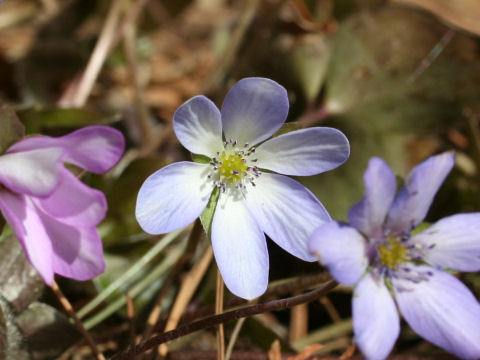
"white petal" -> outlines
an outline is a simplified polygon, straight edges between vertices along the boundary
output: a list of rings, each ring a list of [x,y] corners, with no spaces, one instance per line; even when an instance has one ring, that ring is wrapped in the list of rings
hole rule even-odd
[[[274,81],[266,78],[246,78],[237,82],[230,90],[227,94],[221,109],[223,129],[226,139],[235,139],[242,146],[247,143],[250,145],[254,145],[268,138],[276,132],[282,125],[287,117],[289,105],[287,93],[283,87]]]
[[[265,236],[245,206],[243,201],[221,194],[219,201],[216,208],[212,224],[212,245],[217,264],[227,287],[233,294],[246,299],[253,299],[264,293],[268,284],[269,259]]]
[[[246,205],[255,218],[261,229],[275,242],[286,251],[299,258],[306,261],[315,261],[316,257],[309,252],[308,245],[308,239],[319,226],[331,220],[329,215],[323,206],[310,191],[301,184],[285,176],[268,173],[264,173],[255,181],[256,187],[249,186],[246,195]]]
[[[11,190],[18,193],[39,196],[48,196],[54,189],[58,183],[60,178],[59,173],[61,167],[63,167],[61,163],[62,150],[58,148],[48,148],[21,152],[3,154],[0,158],[0,183]]]
[[[433,246],[426,253],[424,260],[431,265],[461,271],[480,271],[480,213],[472,213],[470,214],[460,214],[447,217],[440,220],[423,232],[412,237],[412,243],[418,243],[423,245],[427,248]]]
[[[413,330],[427,340],[463,359],[480,359],[480,305],[470,291],[457,279],[446,272],[425,266],[417,266],[416,270],[430,273],[428,280],[413,283],[406,280],[394,279],[393,283],[398,305],[403,316]]]
[[[223,151],[221,115],[220,112],[213,102],[203,96],[197,96],[192,98],[180,106],[176,111],[173,118],[173,128],[181,144],[192,153],[205,155],[211,157],[218,151]]]
[[[317,229],[309,240],[309,248],[311,252],[315,254],[323,265],[327,266],[333,277],[339,282],[346,285],[352,285],[356,284],[367,268],[368,262],[366,251],[365,241],[362,235],[355,229],[349,226],[343,226],[335,221],[331,221],[321,226]]]
[[[258,167],[274,171],[282,174],[289,175],[307,176],[324,172],[338,167],[348,159],[350,150],[349,144],[347,139],[343,133],[336,129],[324,127],[318,127],[299,130],[287,133],[273,138],[260,145],[256,150],[255,157],[258,158]]]
[[[210,170],[209,165],[189,162],[178,162],[163,168],[153,174],[143,183],[138,195],[136,207],[136,218],[140,225],[147,233],[156,234],[167,233],[184,227],[197,218],[206,207],[214,185],[207,177]]]
[[[354,328],[355,341],[366,359],[373,360],[381,360],[386,358],[391,351],[398,337],[400,330],[400,320],[393,299],[384,283],[383,278],[374,278],[370,272],[361,280],[354,291],[352,307]]]

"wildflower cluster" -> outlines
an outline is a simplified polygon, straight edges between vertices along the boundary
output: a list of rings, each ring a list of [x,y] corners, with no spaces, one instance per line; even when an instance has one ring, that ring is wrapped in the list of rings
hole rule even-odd
[[[173,128],[180,143],[196,157],[207,161],[173,163],[155,172],[146,179],[138,193],[135,216],[143,230],[152,234],[162,234],[183,228],[200,216],[210,202],[215,208],[211,224],[211,242],[218,267],[228,289],[237,296],[250,300],[264,293],[268,284],[269,262],[266,235],[287,252],[305,261],[321,260],[338,282],[355,286],[352,304],[355,340],[366,359],[385,359],[391,351],[400,333],[400,312],[412,329],[429,341],[462,358],[471,359],[480,358],[480,304],[468,289],[449,270],[471,272],[480,270],[480,213],[460,214],[446,217],[420,232],[418,228],[424,219],[436,193],[455,163],[454,154],[449,152],[431,157],[413,169],[398,192],[396,178],[389,166],[381,158],[371,158],[364,176],[366,194],[348,213],[349,224],[333,221],[321,202],[304,186],[288,176],[310,176],[334,169],[346,161],[350,153],[349,141],[341,131],[326,127],[314,127],[276,135],[287,118],[289,103],[286,90],[274,81],[263,78],[246,78],[235,84],[226,96],[221,109],[204,96],[195,96],[179,107],[173,116]],[[102,245],[96,227],[104,218],[107,206],[103,193],[87,186],[63,165],[68,163],[97,174],[106,172],[118,161],[124,150],[124,139],[119,131],[103,126],[90,126],[59,138],[42,136],[25,138],[9,148],[0,157],[0,209],[24,249],[28,259],[48,285],[53,285],[55,274],[79,280],[91,279],[105,270]]]

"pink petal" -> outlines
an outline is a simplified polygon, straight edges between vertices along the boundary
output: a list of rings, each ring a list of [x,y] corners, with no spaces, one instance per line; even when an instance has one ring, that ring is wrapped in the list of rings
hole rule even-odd
[[[107,205],[105,197],[102,192],[87,186],[67,170],[63,167],[60,174],[61,181],[58,186],[49,197],[41,199],[34,199],[36,205],[50,216],[58,219],[67,224],[78,226],[95,227],[104,219],[107,209]]]
[[[119,160],[123,153],[125,144],[123,136],[118,130],[105,126],[89,126],[73,132],[65,136],[56,138],[43,136],[29,137],[15,144],[8,149],[7,153],[14,153],[47,148],[58,148],[64,153],[63,160],[95,173],[103,173],[110,169]]]
[[[28,196],[13,193],[3,190],[0,193],[0,207],[6,220],[12,227],[14,232],[24,249],[27,258],[48,285],[52,285],[54,277],[53,262],[53,253],[51,241],[45,231],[44,226],[36,208]]]
[[[35,150],[16,153],[7,153],[0,156],[0,183],[11,190],[18,193],[44,197],[49,195],[57,185],[60,179],[59,172],[61,167],[62,153],[61,149],[55,148],[47,148],[45,149]]]

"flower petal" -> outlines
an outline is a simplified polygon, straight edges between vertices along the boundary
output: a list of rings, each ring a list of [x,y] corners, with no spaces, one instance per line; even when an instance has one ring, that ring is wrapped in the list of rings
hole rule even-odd
[[[50,216],[58,219],[67,224],[79,226],[95,227],[102,221],[105,216],[107,209],[107,205],[105,197],[102,192],[87,186],[67,170],[63,168],[60,173],[61,180],[58,186],[49,197],[41,199],[34,199],[36,205]]]
[[[347,160],[349,156],[350,147],[347,139],[343,133],[336,129],[325,127],[318,127],[299,130],[287,133],[273,138],[260,145],[256,150],[255,156],[258,158],[258,167],[274,171],[282,174],[304,176],[312,175],[327,171],[336,168]]]
[[[393,299],[384,283],[383,278],[374,278],[370,272],[362,279],[354,290],[352,307],[355,341],[366,359],[373,360],[377,360],[385,359],[391,351],[398,337],[400,330],[400,320]]]
[[[265,236],[248,210],[242,200],[238,200],[221,194],[215,212],[212,224],[212,245],[217,264],[227,287],[233,294],[246,299],[253,299],[264,293],[268,284],[269,262],[268,253]]]
[[[27,258],[48,285],[52,285],[54,277],[52,258],[52,248],[51,243],[44,230],[43,224],[37,212],[35,207],[28,196],[13,193],[3,190],[0,193],[0,207],[6,220],[11,226],[17,238],[20,242],[25,252]]]
[[[447,217],[440,220],[421,233],[412,237],[411,242],[415,244],[421,244],[427,249],[424,260],[431,265],[461,271],[480,271],[480,213],[471,213],[469,214],[460,214]]]
[[[5,217],[12,227],[15,234],[22,245],[29,261],[48,285],[53,285],[54,273],[78,280],[88,280],[98,275],[104,271],[105,267],[103,256],[102,243],[94,227],[84,227],[66,224],[48,215],[36,206],[32,199],[26,196],[11,193],[3,190],[0,194],[0,206]]]
[[[331,220],[329,215],[323,206],[310,191],[301,184],[285,176],[268,173],[263,173],[255,182],[257,186],[248,188],[246,195],[246,205],[263,231],[275,242],[286,251],[299,258],[306,261],[315,261],[316,257],[309,252],[308,245],[308,239],[318,227]]]
[[[454,165],[455,160],[453,152],[445,152],[445,153],[435,156],[429,158],[415,167],[406,178],[404,183],[393,203],[388,216],[389,217],[387,227],[393,231],[399,233],[411,230],[422,221],[425,217],[436,193],[450,171]]]
[[[173,118],[173,127],[177,137],[182,145],[192,153],[205,155],[211,157],[218,151],[223,151],[221,114],[213,102],[203,96],[195,96],[180,106],[176,111]]]
[[[190,162],[177,162],[159,170],[146,179],[139,191],[136,206],[136,218],[140,225],[147,233],[156,234],[167,233],[184,227],[195,220],[205,209],[213,189],[213,184],[207,177],[210,170],[209,165]]]
[[[105,126],[89,126],[73,132],[65,136],[57,138],[42,136],[29,137],[15,144],[7,150],[7,153],[15,153],[48,148],[58,148],[64,153],[63,160],[95,173],[103,173],[110,169],[120,158],[123,153],[125,144],[124,137],[118,130]]]
[[[366,254],[366,246],[364,238],[353,228],[349,226],[343,226],[335,221],[331,221],[319,227],[313,234],[309,241],[309,250],[317,256],[322,264],[328,267],[329,271],[337,281],[346,285],[355,285],[364,273],[368,265],[368,260]]]
[[[234,139],[241,145],[245,144],[254,145],[266,139],[275,133],[282,125],[287,117],[289,105],[287,93],[283,87],[274,81],[266,78],[246,78],[237,82],[230,90],[226,96],[221,110],[223,129],[226,139]]]
[[[103,255],[103,251],[102,242],[95,227],[83,226],[79,226],[72,224],[67,224],[56,218],[48,215],[38,209],[38,214],[43,224],[44,230],[51,243],[52,253],[52,265],[54,273],[70,278],[81,281],[89,280],[99,275],[104,272],[106,267]],[[33,241],[31,238],[26,241]]]
[[[479,340],[480,330],[480,305],[468,288],[453,276],[443,271],[426,266],[418,266],[416,270],[430,273],[428,280],[415,283],[407,280],[393,279],[393,283],[397,300],[401,313],[412,329],[425,339],[463,359],[480,359],[480,344]]]
[[[18,193],[39,196],[48,196],[58,184],[60,178],[59,173],[61,165],[62,150],[55,148],[50,148],[16,153],[8,153],[0,156],[0,183],[11,190]]]
[[[388,211],[394,199],[396,188],[396,178],[388,164],[382,159],[374,157],[369,160],[367,169],[364,174],[365,194],[363,198],[356,204],[352,207],[348,213],[348,217],[350,224],[365,234],[372,238],[381,238],[382,234],[382,227]]]

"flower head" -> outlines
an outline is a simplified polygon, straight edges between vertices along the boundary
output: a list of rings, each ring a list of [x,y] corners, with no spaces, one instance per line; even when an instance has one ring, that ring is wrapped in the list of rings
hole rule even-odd
[[[349,156],[349,145],[347,139],[340,131],[329,128],[310,128],[287,133],[268,140],[283,124],[287,115],[289,105],[286,90],[274,81],[263,78],[247,78],[238,82],[228,93],[220,110],[204,96],[196,96],[180,106],[174,115],[173,123],[175,132],[181,144],[192,153],[207,156],[210,163],[178,162],[165,167],[150,176],[141,187],[137,200],[136,215],[138,221],[146,232],[156,234],[169,232],[186,226],[198,217],[204,210],[214,189],[218,188],[220,193],[212,223],[211,239],[216,260],[227,287],[236,295],[250,299],[258,296],[264,292],[268,283],[269,261],[264,233],[289,253],[307,261],[316,259],[307,250],[307,240],[316,227],[331,219],[321,203],[301,184],[279,173],[289,175],[312,175],[335,168],[344,162]]]
[[[348,214],[350,225],[332,222],[320,227],[309,240],[309,247],[329,269],[336,280],[347,285],[355,285],[352,305],[355,337],[359,347],[367,359],[385,359],[390,352],[399,334],[400,322],[395,303],[411,328],[427,340],[462,358],[480,358],[480,305],[469,290],[454,276],[441,269],[445,268],[461,271],[480,271],[480,213],[460,214],[444,218],[420,233],[411,233],[423,220],[438,189],[454,165],[454,153],[444,153],[428,159],[413,169],[396,195],[396,179],[390,167],[381,159],[372,157],[364,176],[366,191],[362,200],[351,208]]]
[[[28,259],[47,284],[52,285],[55,273],[78,280],[88,280],[102,273],[105,267],[102,244],[95,227],[104,219],[107,206],[105,198],[102,192],[88,187],[63,166],[64,161],[95,173],[104,173],[115,164],[123,153],[124,141],[122,134],[114,129],[103,126],[91,126],[76,131],[68,135],[57,138],[42,136],[26,138],[10,147],[0,158],[0,209],[23,247]]]

